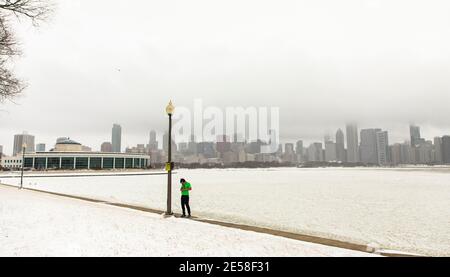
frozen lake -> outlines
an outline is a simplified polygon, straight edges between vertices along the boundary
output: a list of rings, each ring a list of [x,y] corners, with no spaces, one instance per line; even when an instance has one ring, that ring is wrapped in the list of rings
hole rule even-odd
[[[178,179],[183,177],[190,181],[193,187],[191,194],[191,206],[194,215],[215,219],[314,235],[359,243],[376,243],[386,248],[431,255],[450,255],[450,168],[432,169],[427,168],[407,169],[336,169],[330,168],[312,169],[282,168],[280,169],[210,169],[178,170],[174,176],[173,201],[175,211],[180,212],[178,184]],[[25,179],[25,186],[34,188],[119,202],[134,204],[164,210],[166,203],[166,176],[137,175],[139,176],[64,177],[58,178],[41,177],[37,178],[29,177]],[[6,179],[0,177],[1,182],[17,185],[20,179]]]

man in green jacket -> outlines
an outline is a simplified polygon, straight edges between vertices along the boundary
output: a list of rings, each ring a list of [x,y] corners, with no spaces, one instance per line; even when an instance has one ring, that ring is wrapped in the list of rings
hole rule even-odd
[[[187,208],[188,214],[187,218],[191,217],[191,212],[189,204],[189,192],[192,188],[191,189],[191,184],[184,179],[182,179],[180,180],[181,186],[180,190],[181,192],[181,204],[182,210],[183,212],[182,217],[186,217],[185,208]]]

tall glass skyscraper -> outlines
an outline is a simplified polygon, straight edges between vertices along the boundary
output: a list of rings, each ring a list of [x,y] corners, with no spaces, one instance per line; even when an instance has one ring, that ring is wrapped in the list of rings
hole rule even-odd
[[[112,152],[119,153],[121,152],[121,140],[122,130],[120,125],[116,124],[114,124],[112,130],[112,137],[111,141],[112,145]]]
[[[336,151],[337,161],[345,162],[346,161],[345,142],[344,142],[345,140],[343,131],[341,129],[337,129],[339,130],[336,133]]]
[[[18,154],[22,153],[22,145],[26,143],[26,147],[25,152],[27,153],[31,153],[35,152],[35,137],[32,135],[30,135],[25,132],[22,133],[24,134],[18,134],[14,136],[13,156],[15,156]]]
[[[450,136],[445,136],[443,137],[442,138],[442,146],[443,162],[446,164],[450,164]]]
[[[347,146],[347,162],[351,163],[355,163],[359,162],[359,153],[358,148],[359,150],[358,135],[358,129],[356,124],[347,124],[346,126]]]
[[[157,135],[156,132],[157,131],[151,130],[150,133],[149,145],[149,149],[150,151],[154,151],[158,150],[158,143],[156,135]]]
[[[376,133],[378,162],[379,166],[385,166],[389,164],[390,162],[389,147],[388,132],[386,131],[381,131]]]
[[[362,163],[375,165],[378,164],[377,138],[377,133],[382,131],[380,130],[382,129],[362,129],[360,135],[360,160]]]
[[[410,130],[411,146],[413,146],[414,147],[419,145],[421,140],[420,129],[420,127],[418,126],[412,125],[410,126]]]

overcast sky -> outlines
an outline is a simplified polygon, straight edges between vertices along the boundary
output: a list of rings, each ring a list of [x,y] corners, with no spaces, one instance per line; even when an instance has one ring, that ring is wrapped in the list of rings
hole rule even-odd
[[[179,106],[192,107],[194,99],[202,98],[205,106],[274,106],[280,108],[282,139],[321,140],[327,132],[333,133],[348,120],[358,121],[360,127],[379,127],[389,130],[391,142],[402,141],[408,138],[408,124],[412,122],[421,125],[423,135],[430,138],[436,135],[450,134],[450,2],[445,0],[339,0],[290,1],[284,0],[195,0],[163,1],[57,0],[54,16],[37,30],[24,20],[16,29],[24,54],[16,62],[16,73],[29,84],[25,94],[16,100],[17,104],[7,103],[0,107],[0,143],[8,153],[12,151],[13,135],[25,130],[36,136],[36,142],[45,142],[50,148],[58,136],[66,136],[97,149],[103,141],[109,141],[112,124],[116,122],[123,126],[123,147],[147,142],[150,129],[163,130],[166,125],[165,106],[170,98]]]

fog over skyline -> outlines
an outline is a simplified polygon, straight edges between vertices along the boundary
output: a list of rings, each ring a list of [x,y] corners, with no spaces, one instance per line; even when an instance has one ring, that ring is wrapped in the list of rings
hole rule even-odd
[[[379,127],[388,130],[390,143],[401,142],[408,139],[410,122],[421,126],[422,136],[428,139],[450,133],[450,3],[446,1],[390,0],[294,1],[240,0],[144,1],[122,2],[99,0],[60,0],[55,2],[55,10],[51,19],[36,30],[25,19],[14,26],[24,55],[14,60],[16,74],[28,83],[25,93],[11,103],[0,104],[0,144],[9,155],[12,151],[13,135],[25,130],[36,136],[36,143],[43,142],[51,149],[57,137],[68,136],[97,150],[102,142],[110,140],[113,122],[122,125],[122,148],[148,142],[149,130],[166,131],[167,119],[164,109],[170,99],[178,106],[192,108],[195,99],[202,99],[205,106],[279,107],[281,140],[286,142],[300,139],[322,141],[325,134],[335,134],[337,128],[345,129],[345,122],[356,121],[360,129]]]

